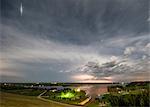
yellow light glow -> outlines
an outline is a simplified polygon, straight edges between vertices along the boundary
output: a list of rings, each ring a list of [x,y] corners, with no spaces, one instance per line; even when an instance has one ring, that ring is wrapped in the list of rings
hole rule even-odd
[[[80,92],[80,88],[77,88],[76,91],[79,92]]]

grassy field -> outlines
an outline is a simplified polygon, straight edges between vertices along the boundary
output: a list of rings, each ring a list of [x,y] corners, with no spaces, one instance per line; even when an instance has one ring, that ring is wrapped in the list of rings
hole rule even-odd
[[[65,106],[49,102],[47,102],[40,100],[35,97],[20,95],[12,94],[10,93],[0,92],[0,106],[3,107],[65,107]]]
[[[16,94],[30,96],[37,96],[43,92],[45,91],[41,89],[33,89],[27,88],[16,86],[0,86],[0,91],[3,92]]]
[[[37,96],[43,92],[45,91],[43,90],[29,89],[20,89],[16,90],[2,90],[3,92],[16,94],[28,96]]]

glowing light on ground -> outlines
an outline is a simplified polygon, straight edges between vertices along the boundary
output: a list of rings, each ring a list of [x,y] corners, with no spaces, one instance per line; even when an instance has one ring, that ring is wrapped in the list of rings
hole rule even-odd
[[[62,92],[60,96],[62,98],[73,98],[75,95],[73,93],[69,92],[66,93]]]
[[[80,92],[80,88],[78,88],[74,90],[77,92]]]

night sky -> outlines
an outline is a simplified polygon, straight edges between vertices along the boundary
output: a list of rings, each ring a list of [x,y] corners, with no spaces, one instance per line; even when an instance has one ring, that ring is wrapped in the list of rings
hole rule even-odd
[[[1,82],[109,82],[124,81],[145,80],[149,80],[150,68],[150,40],[149,25],[150,21],[149,16],[149,0],[0,0],[1,21],[0,26],[0,66]]]

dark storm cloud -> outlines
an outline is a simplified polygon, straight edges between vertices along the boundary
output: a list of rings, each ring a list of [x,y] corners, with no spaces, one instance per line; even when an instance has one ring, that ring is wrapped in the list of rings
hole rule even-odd
[[[22,1],[23,7],[23,17],[21,17],[19,11],[18,11],[21,1],[17,0],[10,1],[6,0],[2,0],[2,15],[3,23],[14,26],[18,28],[22,31],[32,33],[35,37],[41,35],[45,35],[41,38],[49,38],[47,39],[57,40],[61,42],[66,42],[78,44],[88,44],[94,41],[97,41],[102,39],[109,38],[116,36],[129,36],[128,34],[132,34],[131,36],[139,36],[144,33],[148,33],[148,25],[147,21],[148,17],[148,0],[110,0],[60,0],[62,1],[56,0],[32,0],[29,2],[25,0]]]
[[[149,58],[150,38],[148,28],[148,10],[149,12],[148,0],[29,0],[31,1],[23,0],[1,0],[1,16],[0,31],[1,29],[0,46],[1,50],[0,50],[2,62],[2,67],[0,67],[3,77],[8,77],[13,76],[8,80],[13,82],[14,77],[18,77],[17,81],[21,81],[22,76],[23,77],[22,81],[28,80],[31,81],[38,81],[39,79],[42,81],[75,81],[70,78],[73,74],[67,73],[78,67],[90,61],[97,61],[101,64],[108,61],[112,60],[112,56],[119,59],[126,57],[135,62],[141,58]],[[21,15],[20,11],[20,7],[22,3],[23,12]],[[109,76],[118,74],[115,71]],[[103,76],[108,76],[106,72]]]

